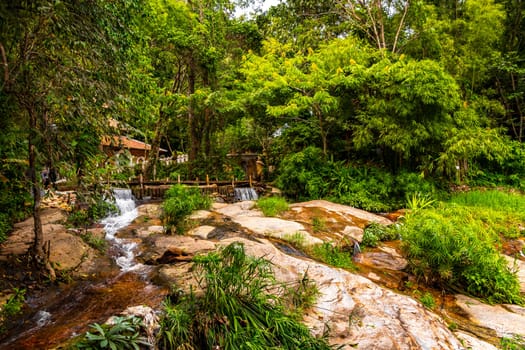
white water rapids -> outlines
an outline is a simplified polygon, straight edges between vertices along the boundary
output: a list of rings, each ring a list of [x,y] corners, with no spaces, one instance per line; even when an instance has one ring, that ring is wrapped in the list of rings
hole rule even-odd
[[[119,255],[116,259],[116,263],[120,267],[122,271],[128,271],[140,269],[144,266],[133,261],[135,256],[134,252],[137,247],[137,243],[118,238],[115,236],[118,230],[127,226],[138,216],[138,212],[133,195],[130,189],[114,188],[113,191],[115,203],[119,210],[119,214],[105,218],[100,222],[103,224],[107,240],[119,248]]]

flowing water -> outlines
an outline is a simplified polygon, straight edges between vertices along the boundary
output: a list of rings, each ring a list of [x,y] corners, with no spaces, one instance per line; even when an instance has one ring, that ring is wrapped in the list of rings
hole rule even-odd
[[[137,244],[128,240],[116,237],[118,231],[127,226],[137,217],[138,213],[135,203],[130,191],[126,189],[114,189],[114,196],[116,204],[120,211],[119,215],[109,217],[102,220],[106,234],[106,238],[112,246],[110,250],[116,252],[113,257],[114,263],[107,261],[101,262],[96,266],[97,276],[89,280],[57,286],[50,286],[38,296],[31,296],[27,301],[30,310],[0,343],[0,350],[9,349],[52,349],[73,337],[82,334],[87,331],[90,324],[97,323],[104,323],[110,316],[118,314],[129,306],[144,305],[155,307],[161,303],[167,291],[163,288],[148,283],[151,268],[135,262],[134,255]]]
[[[140,270],[145,268],[145,266],[134,261],[135,256],[134,252],[137,248],[137,243],[116,237],[116,233],[121,229],[129,225],[138,215],[138,211],[136,207],[134,198],[130,189],[113,188],[115,203],[119,210],[119,214],[105,218],[101,222],[104,226],[104,230],[106,234],[106,238],[113,246],[117,248],[118,254],[115,258],[117,264],[121,269],[123,271]]]
[[[258,199],[258,195],[256,191],[251,187],[236,187],[238,188],[234,188],[234,197],[235,201],[241,201],[256,200]]]

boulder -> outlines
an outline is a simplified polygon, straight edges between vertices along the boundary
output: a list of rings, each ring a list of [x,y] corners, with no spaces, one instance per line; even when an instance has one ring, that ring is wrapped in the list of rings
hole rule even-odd
[[[213,213],[209,211],[205,210],[198,210],[194,212],[189,216],[190,221],[191,220],[204,220],[209,218],[213,216]]]
[[[261,217],[241,216],[239,217],[235,217],[231,220],[241,226],[255,233],[263,236],[276,238],[285,240],[289,239],[295,235],[301,235],[305,245],[321,244],[324,242],[320,239],[309,234],[303,225],[294,221],[282,220],[284,219],[269,217]]]
[[[355,256],[355,261],[363,265],[369,266],[373,267],[377,269],[384,269],[400,271],[405,269],[408,264],[407,260],[398,252],[394,249],[386,246],[382,246],[377,248],[376,250],[367,250]]]
[[[525,308],[514,305],[489,305],[470,297],[462,295],[455,296],[457,306],[472,322],[480,327],[489,329],[494,331],[498,337],[508,337],[512,335],[517,335],[525,337]]]
[[[356,226],[345,226],[345,227],[342,233],[341,233],[343,237],[346,237],[361,243],[363,238],[364,232],[365,231],[361,228]]]
[[[473,336],[467,333],[459,331],[458,331],[454,333],[457,337],[457,338],[461,340],[465,347],[465,349],[480,350],[499,350],[496,347]]]
[[[149,217],[156,218],[160,217],[162,212],[161,205],[158,203],[147,203],[149,204],[144,204],[137,206],[138,216],[144,216]]]
[[[218,206],[214,204],[214,210],[218,213],[231,218],[248,216],[251,217],[262,217],[263,215],[261,211],[257,210],[253,210],[255,206],[255,201],[241,201],[243,202],[238,202],[231,204]]]
[[[208,239],[209,234],[214,230],[216,230],[214,226],[203,225],[205,226],[200,226],[190,230],[187,234],[187,235],[197,237],[203,239]]]
[[[392,221],[382,216],[378,215],[359,209],[344,205],[334,203],[324,200],[313,200],[313,201],[291,204],[289,208],[313,207],[320,208],[325,210],[335,212],[343,216],[348,216],[356,218],[363,221],[369,222],[373,222],[385,225],[389,225],[392,224]]]

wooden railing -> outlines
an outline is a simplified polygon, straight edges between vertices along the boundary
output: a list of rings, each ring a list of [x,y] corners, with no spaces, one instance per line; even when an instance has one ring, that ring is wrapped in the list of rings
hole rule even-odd
[[[127,186],[131,189],[134,197],[140,200],[147,199],[162,199],[166,191],[174,184],[182,184],[193,187],[198,187],[202,193],[208,195],[217,194],[222,197],[227,198],[233,198],[234,194],[234,187],[245,187],[254,185],[249,181],[200,181],[196,180],[194,181],[133,181],[127,182]]]

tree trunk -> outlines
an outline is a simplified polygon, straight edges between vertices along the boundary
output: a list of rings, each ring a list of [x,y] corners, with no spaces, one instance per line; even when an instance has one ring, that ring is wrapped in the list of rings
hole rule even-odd
[[[34,241],[30,253],[36,265],[44,266],[48,273],[50,280],[54,281],[56,278],[56,274],[49,261],[48,253],[44,249],[44,241],[43,230],[40,212],[40,206],[41,198],[39,182],[36,169],[36,151],[34,141],[36,140],[37,120],[35,111],[30,109],[29,111],[30,125],[30,130],[28,142],[29,154],[28,153],[29,163],[29,171],[33,197],[34,201],[32,211],[34,222]]]
[[[157,162],[159,153],[161,139],[164,133],[164,129],[166,114],[162,111],[163,107],[161,104],[160,110],[159,117],[156,123],[154,137],[151,143],[151,148],[149,153],[148,158],[147,164],[144,173],[146,180],[150,179],[150,174],[152,174],[152,170]]]
[[[192,177],[193,169],[193,165],[197,158],[199,147],[200,141],[197,134],[197,129],[195,111],[192,99],[192,96],[195,92],[196,68],[193,58],[190,63],[188,79],[188,93],[189,97],[188,116],[188,128],[189,150],[188,154],[189,168],[189,173]]]

